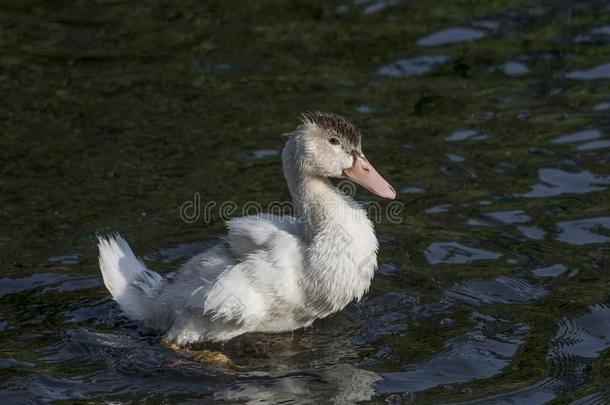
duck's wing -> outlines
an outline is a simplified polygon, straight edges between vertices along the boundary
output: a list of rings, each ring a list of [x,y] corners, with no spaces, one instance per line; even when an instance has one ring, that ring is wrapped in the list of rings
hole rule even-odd
[[[268,214],[232,219],[227,223],[229,230],[226,241],[196,256],[183,266],[167,290],[169,297],[180,297],[180,311],[175,315],[173,324],[166,334],[168,340],[183,344],[205,340],[224,341],[250,330],[257,330],[261,315],[275,308],[268,308],[269,304],[274,302],[302,304],[299,300],[303,300],[299,280],[302,271],[304,246],[299,234],[298,222],[292,217],[283,217]]]
[[[198,284],[197,288],[189,293],[173,325],[166,335],[166,339],[182,344],[204,340],[224,341],[248,331],[263,330],[268,327],[268,313],[285,313],[285,308],[304,305],[304,298],[300,282],[302,273],[304,246],[300,238],[284,230],[276,228],[275,232],[268,234],[264,243],[257,243],[250,246],[265,246],[265,249],[255,249],[236,262],[230,252],[226,250],[226,255],[230,256],[231,260],[218,267],[225,269],[212,281],[191,280],[189,285]],[[279,321],[280,325],[274,325],[274,330],[291,330],[297,327],[292,324],[283,324]],[[224,243],[216,248],[228,249]],[[189,290],[185,285],[180,289]]]
[[[281,216],[270,214],[258,214],[260,215],[245,216],[232,219],[226,222],[228,233],[226,237],[231,253],[238,259],[242,259],[253,252],[259,250],[265,250],[270,248],[274,238],[283,233],[294,236],[300,239],[300,226],[296,218],[287,215]]]
[[[305,247],[300,238],[286,231],[277,229],[274,233],[270,233],[264,243],[265,249],[255,250],[246,256],[236,265],[226,270],[219,276],[214,285],[205,298],[204,307],[204,314],[214,319],[219,319],[236,323],[250,329],[265,328],[257,323],[262,321],[261,316],[267,313],[282,312],[281,306],[290,307],[304,305],[304,299],[302,288],[302,273]]]

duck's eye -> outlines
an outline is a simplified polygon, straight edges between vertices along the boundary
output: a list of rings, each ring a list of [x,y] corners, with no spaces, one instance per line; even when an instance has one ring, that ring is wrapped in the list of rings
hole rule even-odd
[[[331,137],[329,140],[329,142],[333,145],[339,145],[340,143],[338,139],[339,138]]]

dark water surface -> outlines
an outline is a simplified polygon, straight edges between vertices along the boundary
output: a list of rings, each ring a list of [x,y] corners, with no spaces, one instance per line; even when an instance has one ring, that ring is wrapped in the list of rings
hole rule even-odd
[[[174,1],[24,1],[0,3],[0,171],[0,386],[2,403],[86,402],[355,403],[605,404],[610,402],[610,3],[603,1],[460,1],[420,2],[381,0],[272,2]],[[173,269],[224,231],[219,205],[204,215],[181,219],[180,209],[186,201],[234,201],[239,208],[251,200],[263,205],[289,199],[280,169],[281,134],[294,128],[301,110],[329,110],[348,116],[363,128],[366,155],[400,192],[401,225],[383,218],[376,227],[382,244],[379,271],[365,299],[303,331],[277,336],[252,336],[221,346],[237,366],[209,365],[165,347],[123,317],[101,283],[96,256],[95,233],[122,232],[149,267],[161,271]],[[364,190],[357,191],[360,202],[378,201]]]

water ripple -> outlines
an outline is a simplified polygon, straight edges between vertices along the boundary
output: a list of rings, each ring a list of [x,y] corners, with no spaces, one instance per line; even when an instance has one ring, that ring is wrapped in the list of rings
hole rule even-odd
[[[610,183],[610,177],[597,175],[587,171],[583,171],[575,173],[568,172],[560,169],[546,168],[541,168],[538,172],[541,183],[534,186],[531,191],[519,195],[528,198],[541,198],[561,195],[564,194],[581,194],[596,191],[605,190]]]
[[[540,299],[545,296],[547,292],[541,288],[533,286],[523,279],[505,276],[501,276],[493,280],[469,280],[457,283],[449,289],[445,291],[445,295],[455,300],[477,306],[483,304],[501,303],[505,304],[524,303],[529,303]]]
[[[17,293],[41,287],[56,284],[68,277],[64,274],[47,272],[49,273],[37,273],[27,277],[21,278],[0,278],[0,296]]]
[[[597,243],[603,243],[610,242],[610,236],[606,236],[595,231],[603,229],[610,230],[610,217],[599,217],[597,218],[592,218],[561,222],[557,224],[561,231],[557,238],[559,241],[575,245],[581,245]]]
[[[602,304],[590,306],[586,312],[577,318],[563,318],[559,323],[559,330],[552,340],[547,355],[547,359],[551,368],[551,375],[562,382],[561,390],[564,391],[584,384],[587,380],[591,371],[592,364],[599,354],[610,347],[610,308]]]
[[[463,245],[457,242],[434,242],[427,247],[424,252],[424,256],[428,262],[433,265],[440,264],[467,264],[481,260],[494,260],[500,258],[502,254],[481,249],[473,248]]]
[[[377,71],[377,75],[384,76],[395,78],[404,78],[423,75],[429,72],[436,66],[446,62],[450,57],[443,55],[435,55],[433,56],[422,56],[411,58],[400,59],[392,63],[382,66]]]
[[[577,70],[567,73],[565,77],[572,79],[588,81],[591,80],[610,79],[610,63],[606,63],[586,70]]]
[[[456,27],[443,30],[424,36],[417,40],[417,45],[424,47],[431,47],[473,41],[483,38],[487,35],[484,31],[476,29],[464,27]]]
[[[448,341],[444,352],[424,362],[410,365],[403,372],[396,372],[378,373],[384,380],[375,387],[379,393],[397,392],[419,392],[439,385],[469,382],[476,379],[487,378],[497,374],[506,366],[521,344],[529,328],[525,325],[519,325],[509,330],[487,336],[479,332],[464,335]]]
[[[591,130],[586,130],[566,135],[560,136],[552,140],[552,143],[556,144],[560,144],[576,142],[580,142],[594,140],[601,138],[601,131],[594,129]]]

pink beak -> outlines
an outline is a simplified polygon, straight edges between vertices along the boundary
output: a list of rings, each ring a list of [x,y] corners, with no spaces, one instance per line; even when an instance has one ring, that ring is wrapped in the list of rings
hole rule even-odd
[[[361,153],[354,152],[354,161],[352,167],[343,170],[343,173],[346,177],[359,184],[374,194],[384,198],[395,199],[396,193],[394,189],[375,169]]]

